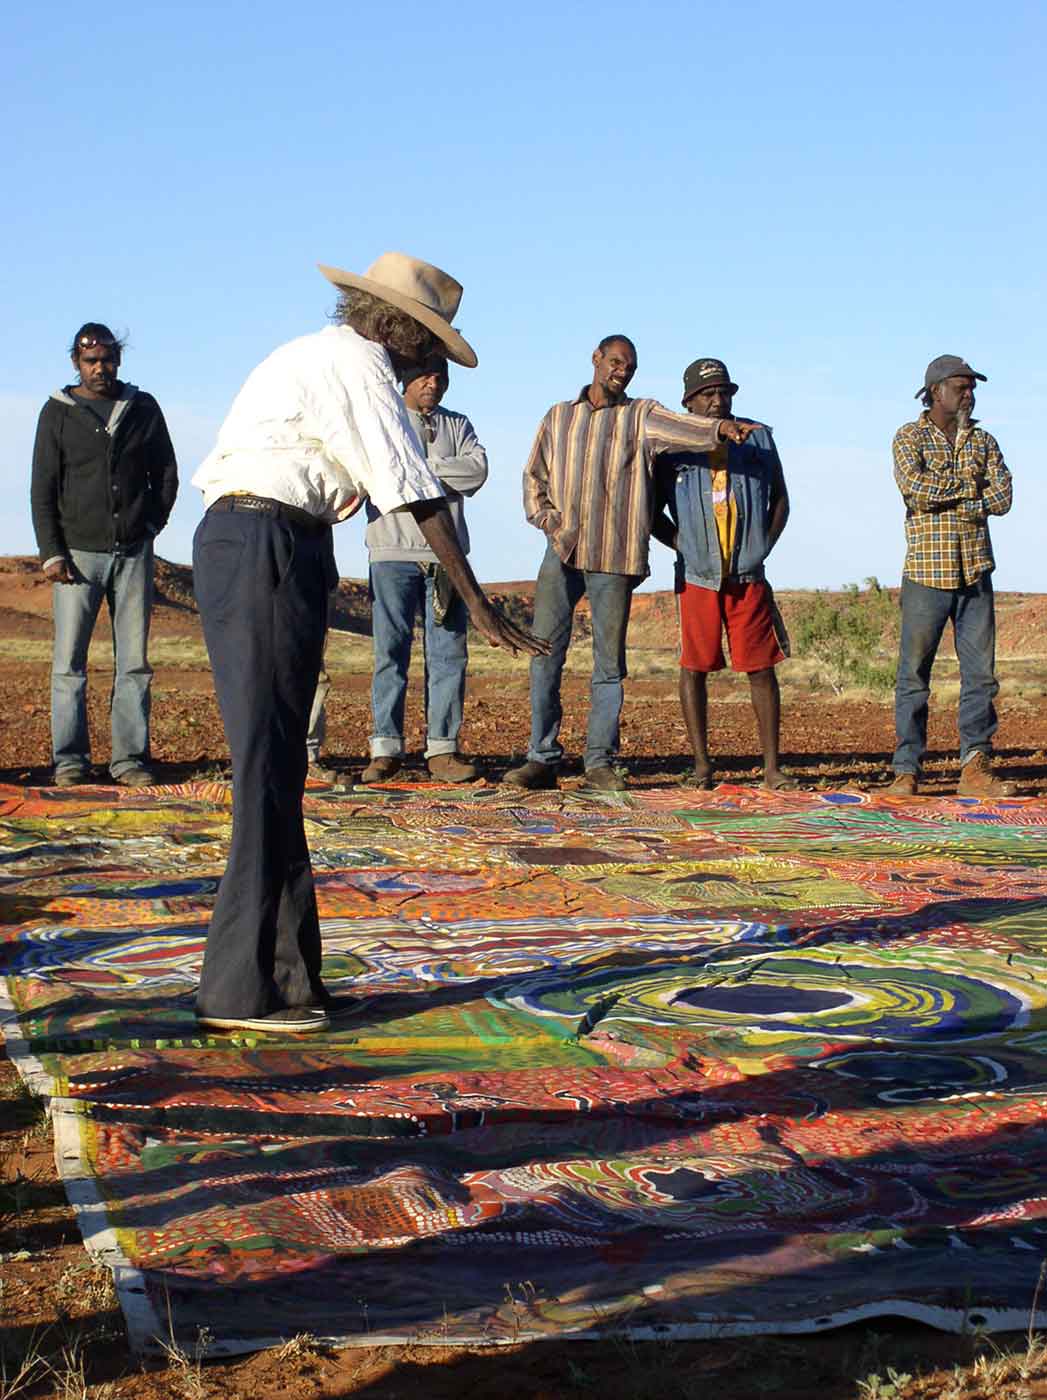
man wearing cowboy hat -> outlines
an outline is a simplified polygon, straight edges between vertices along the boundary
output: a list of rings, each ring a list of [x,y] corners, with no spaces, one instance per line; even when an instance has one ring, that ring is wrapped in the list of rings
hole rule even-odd
[[[448,357],[469,368],[478,362],[473,350],[451,325],[463,288],[438,268],[400,253],[386,253],[362,276],[323,266],[320,270],[341,292],[331,326],[278,348],[248,376],[220,430],[216,445],[194,476],[207,508],[194,539],[194,584],[233,765],[233,831],[229,857],[211,919],[197,999],[197,1018],[211,1028],[303,1033],[324,1029],[330,998],[320,979],[321,945],[314,886],[302,817],[308,718],[322,659],[329,591],[337,579],[330,526],[352,515],[366,497],[382,512],[408,511],[446,570],[478,629],[490,643],[534,653],[544,646],[505,618],[484,596],[459,545],[441,483],[425,461],[395,380],[439,345]]]
[[[895,700],[897,744],[892,763],[896,776],[888,791],[905,797],[917,793],[921,761],[925,755],[931,671],[946,623],[951,619],[960,674],[959,724],[961,772],[958,791],[962,795],[990,798],[1013,795],[1014,787],[994,776],[991,766],[992,739],[996,730],[995,621],[992,573],[995,566],[987,517],[1007,514],[1012,504],[1012,479],[996,441],[972,419],[975,381],[987,379],[959,356],[942,355],[928,364],[922,388],[915,395],[925,406],[920,418],[899,428],[893,443],[894,477],[906,505],[906,549],[901,592],[902,623]]]
[[[790,511],[781,462],[769,427],[754,423],[752,435],[742,446],[722,442],[708,452],[666,453],[658,462],[660,490],[672,519],[660,514],[651,527],[653,535],[677,551],[677,593],[681,642],[679,689],[682,711],[695,758],[694,787],[712,788],[713,772],[708,751],[707,674],[725,668],[722,638],[726,633],[732,669],[747,674],[764,759],[764,786],[775,791],[797,786],[779,767],[780,694],[775,667],[787,655],[784,629],[763,566],[784,528]],[[722,360],[702,357],[684,371],[683,405],[689,413],[711,418],[733,418],[732,405],[737,388]]]

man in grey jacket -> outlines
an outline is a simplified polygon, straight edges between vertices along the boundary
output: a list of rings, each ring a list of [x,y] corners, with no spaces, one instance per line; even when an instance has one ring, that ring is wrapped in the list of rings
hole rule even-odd
[[[371,761],[362,776],[365,783],[379,782],[393,776],[403,764],[405,703],[415,616],[423,612],[427,735],[425,754],[429,773],[437,782],[467,782],[477,776],[477,766],[458,755],[457,742],[463,716],[467,654],[467,611],[461,598],[451,590],[434,554],[411,515],[401,510],[380,516],[368,502],[367,544],[369,548],[374,658],[372,689],[373,732],[370,738]],[[463,497],[473,495],[487,480],[487,456],[466,416],[439,407],[449,384],[447,360],[436,353],[403,377],[403,396],[411,420],[430,465],[447,491],[447,503],[463,554],[470,550],[463,510]]]

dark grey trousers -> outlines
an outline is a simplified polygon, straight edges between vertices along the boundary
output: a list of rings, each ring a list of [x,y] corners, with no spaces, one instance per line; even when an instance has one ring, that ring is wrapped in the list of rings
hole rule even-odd
[[[255,1016],[287,1007],[318,1003],[320,995],[321,942],[313,878],[301,815],[307,763],[306,738],[310,709],[322,660],[330,589],[337,580],[330,527],[314,530],[257,512],[210,510],[194,535],[194,585],[233,768],[233,830],[230,851],[211,920],[197,998],[198,1013],[213,1016]]]

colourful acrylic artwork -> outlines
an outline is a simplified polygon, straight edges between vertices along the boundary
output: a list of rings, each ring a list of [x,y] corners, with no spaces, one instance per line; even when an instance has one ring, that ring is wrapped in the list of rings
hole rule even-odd
[[[664,788],[593,798],[565,791],[524,796],[491,789],[308,790],[307,819],[324,930],[326,982],[349,999],[326,1034],[307,1040],[201,1034],[193,1015],[194,986],[229,831],[228,789],[203,784],[148,790],[0,790],[0,954],[8,1051],[29,1083],[51,1096],[58,1162],[91,1255],[113,1268],[135,1347],[146,1352],[158,1337],[193,1344],[205,1326],[219,1354],[306,1332],[345,1343],[401,1339],[475,1342],[627,1331],[641,1337],[813,1330],[888,1312],[955,1328],[1026,1327],[1047,1242],[1047,804],[1030,800],[999,802]]]

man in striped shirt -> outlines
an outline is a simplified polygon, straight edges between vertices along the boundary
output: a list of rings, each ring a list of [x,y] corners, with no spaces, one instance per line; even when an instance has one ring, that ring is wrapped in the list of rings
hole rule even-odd
[[[526,789],[555,788],[563,751],[558,738],[561,719],[561,680],[575,610],[583,594],[588,596],[592,617],[593,661],[590,710],[584,762],[587,787],[604,791],[622,790],[626,781],[612,765],[618,749],[625,663],[625,639],[633,589],[648,573],[648,553],[655,492],[653,464],[658,453],[675,449],[706,451],[722,440],[742,443],[758,425],[673,413],[652,399],[630,399],[625,393],[638,365],[635,347],[626,335],[605,336],[592,354],[593,376],[575,400],[556,404],[543,418],[524,472],[524,507],[528,521],[546,534],[547,548],[536,583],[534,635],[549,642],[549,654],[533,657],[530,670],[531,732],[527,762],[505,774],[505,782]]]
[[[916,392],[926,407],[919,419],[900,427],[893,442],[894,476],[906,506],[906,550],[901,593],[902,627],[895,699],[897,743],[893,764],[896,776],[889,790],[901,796],[915,795],[925,749],[931,671],[945,626],[951,619],[960,671],[959,726],[961,749],[960,794],[983,797],[1013,796],[1013,786],[993,776],[990,760],[997,719],[993,702],[999,688],[995,673],[995,623],[992,572],[995,568],[987,517],[1006,514],[1013,503],[1011,477],[995,439],[972,420],[975,381],[986,379],[958,356],[940,356],[927,367],[923,389]]]

